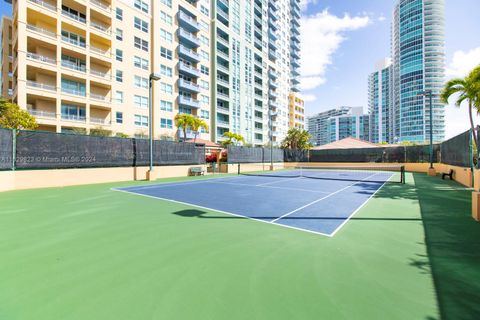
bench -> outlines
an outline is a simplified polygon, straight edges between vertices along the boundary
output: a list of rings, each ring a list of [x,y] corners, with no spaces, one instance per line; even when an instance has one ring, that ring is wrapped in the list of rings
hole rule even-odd
[[[203,167],[190,167],[189,170],[189,175],[192,176],[204,175],[205,171]]]
[[[449,173],[442,173],[442,178],[444,181],[445,177],[449,177],[451,181],[452,179],[453,181],[454,170],[452,169],[450,169]]]

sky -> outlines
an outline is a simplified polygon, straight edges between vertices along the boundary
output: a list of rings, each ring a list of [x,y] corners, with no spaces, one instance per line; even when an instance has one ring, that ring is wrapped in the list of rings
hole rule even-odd
[[[310,115],[340,106],[363,106],[366,113],[368,102],[368,75],[373,72],[376,62],[390,56],[390,27],[395,0],[302,0],[301,45],[301,92],[305,100],[306,114]],[[446,36],[446,78],[463,77],[474,67],[480,63],[480,20],[477,13],[480,9],[480,0],[445,0]],[[446,139],[466,130],[470,127],[468,120],[468,110],[466,104],[458,108],[453,105],[446,106]],[[480,116],[476,116],[476,122],[480,124]]]
[[[302,0],[301,41],[301,92],[304,97],[307,115],[312,115],[318,112],[341,106],[363,106],[367,112],[367,103],[368,75],[372,72],[377,61],[390,56],[390,26],[393,7],[396,0]],[[480,63],[480,21],[477,14],[480,10],[480,0],[445,0],[446,30],[447,78],[463,77],[467,72]],[[446,108],[446,138],[451,137],[469,128],[467,107],[463,105],[459,108],[449,104]],[[11,6],[2,0],[0,0],[0,16],[10,15]],[[476,116],[476,122],[480,124],[480,116]]]

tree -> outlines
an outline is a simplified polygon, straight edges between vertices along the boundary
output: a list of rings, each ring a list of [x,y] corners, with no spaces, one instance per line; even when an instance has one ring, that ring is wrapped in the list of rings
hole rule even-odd
[[[458,107],[465,101],[468,101],[469,114],[470,124],[473,132],[475,133],[475,128],[473,120],[472,109],[475,108],[479,114],[480,110],[480,65],[475,68],[464,78],[456,78],[448,81],[445,85],[440,97],[443,103],[447,104],[450,97],[455,94],[459,94],[454,104]],[[478,146],[477,135],[473,134],[475,145]]]
[[[107,137],[111,137],[113,133],[111,130],[105,129],[101,127],[97,127],[90,130],[90,135],[93,136]]]
[[[236,144],[244,143],[245,141],[244,137],[241,135],[236,133],[230,132],[225,132],[223,135],[223,137],[229,138],[228,139],[222,142],[222,145],[226,147],[227,146],[232,144]]]
[[[284,149],[308,149],[312,148],[312,144],[309,141],[311,137],[311,135],[306,131],[301,129],[295,128],[290,128],[287,133],[287,135],[283,141],[282,142],[281,147]]]
[[[187,141],[187,130],[189,127],[191,128],[195,120],[194,116],[190,114],[177,114],[175,117],[175,124],[178,129],[183,131],[183,141]]]
[[[0,127],[11,129],[24,130],[34,130],[39,127],[35,118],[26,111],[21,109],[17,104],[9,102],[2,98],[0,98]]]
[[[192,125],[191,123],[191,128],[194,133],[194,143],[196,143],[196,141],[200,128],[205,128],[203,129],[208,130],[208,124],[202,119],[198,118],[194,118],[193,121]]]

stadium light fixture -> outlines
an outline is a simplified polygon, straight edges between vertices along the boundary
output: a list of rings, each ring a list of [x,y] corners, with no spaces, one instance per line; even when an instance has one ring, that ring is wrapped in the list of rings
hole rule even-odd
[[[429,99],[429,103],[430,117],[429,121],[430,127],[430,169],[433,169],[433,119],[432,104],[432,100],[433,94],[432,90],[426,90],[417,93],[417,96],[427,97],[428,95]]]

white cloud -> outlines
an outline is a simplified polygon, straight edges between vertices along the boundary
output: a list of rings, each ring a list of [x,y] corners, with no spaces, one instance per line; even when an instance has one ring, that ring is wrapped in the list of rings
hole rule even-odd
[[[317,3],[318,0],[301,0],[300,3],[301,10],[304,11],[307,9],[309,4],[313,4]]]
[[[332,56],[338,49],[341,43],[346,39],[343,35],[344,32],[356,30],[365,27],[372,21],[368,16],[360,16],[352,17],[346,13],[343,17],[338,17],[329,13],[328,8],[313,15],[303,17],[301,24],[301,53],[302,57],[301,66],[301,82],[300,86],[302,90],[311,90],[327,82],[325,76],[327,66],[332,64]]]
[[[311,94],[305,94],[307,95],[302,95],[303,100],[306,102],[311,102],[316,100],[318,98],[315,95]]]
[[[386,19],[386,17],[382,15],[378,17],[378,21],[381,22],[385,21]]]
[[[464,77],[475,67],[480,64],[480,47],[465,52],[460,50],[455,52],[450,63],[449,64],[446,69],[447,78]],[[451,97],[451,104],[446,106],[446,112],[445,116],[446,120],[446,138],[448,139],[469,129],[470,125],[468,113],[468,105],[466,102],[459,108],[453,104],[455,97]],[[480,123],[480,117],[474,112],[473,117],[476,124]]]

